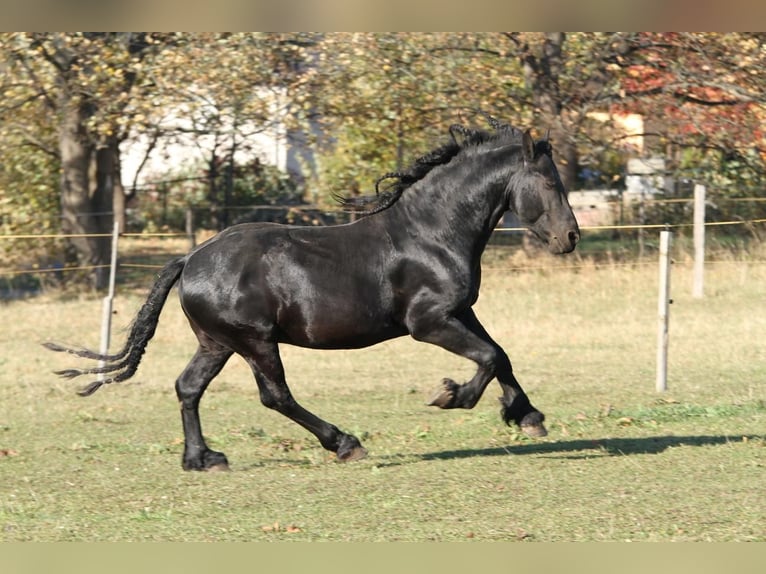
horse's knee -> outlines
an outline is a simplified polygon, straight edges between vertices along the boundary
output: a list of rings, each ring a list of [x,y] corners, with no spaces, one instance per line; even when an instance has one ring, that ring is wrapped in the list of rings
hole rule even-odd
[[[472,357],[479,369],[477,376],[488,381],[490,380],[498,374],[498,370],[502,365],[502,355],[496,349],[492,348],[492,349],[483,350],[477,353]]]
[[[496,374],[500,358],[497,352],[493,350],[492,352],[488,352],[484,354],[483,358],[478,361],[478,364],[487,371]]]

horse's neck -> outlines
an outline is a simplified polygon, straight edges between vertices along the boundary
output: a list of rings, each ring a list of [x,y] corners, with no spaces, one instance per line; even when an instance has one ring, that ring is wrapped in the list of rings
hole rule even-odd
[[[493,230],[506,210],[504,191],[508,175],[507,168],[501,173],[484,172],[477,177],[477,168],[467,169],[466,165],[457,165],[432,174],[406,191],[400,200],[389,209],[393,225],[404,226],[411,230],[417,230],[420,237],[432,237],[444,243],[446,247],[465,250],[468,257],[480,257]]]

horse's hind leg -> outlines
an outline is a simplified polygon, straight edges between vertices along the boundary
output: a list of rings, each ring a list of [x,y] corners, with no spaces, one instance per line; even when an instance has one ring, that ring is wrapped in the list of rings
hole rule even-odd
[[[243,356],[253,370],[258,386],[262,404],[283,414],[303,427],[316,436],[322,446],[329,451],[335,452],[338,460],[346,462],[363,458],[367,454],[357,438],[341,431],[335,426],[321,419],[298,404],[293,397],[285,380],[284,371],[276,342],[261,341],[250,345],[247,354]]]
[[[182,464],[184,470],[228,470],[228,462],[224,454],[208,448],[203,437],[199,413],[199,404],[202,396],[212,379],[218,374],[232,354],[231,350],[214,345],[200,345],[196,353],[177,380],[175,388],[180,404],[185,443]]]

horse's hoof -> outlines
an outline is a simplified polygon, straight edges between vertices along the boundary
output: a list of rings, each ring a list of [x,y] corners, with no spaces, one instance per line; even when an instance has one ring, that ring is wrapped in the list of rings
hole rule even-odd
[[[363,459],[367,456],[367,450],[361,446],[357,446],[342,453],[337,453],[337,460],[340,462],[350,462]]]
[[[209,449],[200,454],[202,456],[187,457],[186,454],[182,460],[182,466],[185,471],[228,471],[229,467],[227,458],[222,452],[213,451]]]
[[[214,464],[206,465],[191,463],[183,463],[182,468],[186,471],[220,472],[225,472],[231,470],[227,462],[219,462]]]
[[[520,425],[521,430],[528,436],[532,438],[541,438],[546,437],[548,433],[545,427],[542,423],[537,424]]]
[[[436,391],[427,404],[427,406],[435,406],[444,409],[451,408],[456,400],[456,396],[459,385],[450,379],[445,378],[442,382],[442,387]]]
[[[346,435],[348,434],[342,436],[337,446],[336,455],[337,461],[342,462],[349,462],[361,459],[367,457],[367,451],[362,446],[358,439],[352,435]]]

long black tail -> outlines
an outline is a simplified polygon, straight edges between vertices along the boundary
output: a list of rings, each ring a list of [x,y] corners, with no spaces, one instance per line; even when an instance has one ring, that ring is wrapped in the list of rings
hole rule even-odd
[[[93,382],[77,393],[83,396],[91,395],[103,384],[123,381],[134,375],[148,343],[154,335],[161,311],[170,291],[180,276],[187,259],[183,257],[169,262],[161,271],[146,300],[133,321],[129,335],[122,350],[114,354],[101,354],[87,349],[67,347],[50,342],[44,343],[45,347],[53,351],[70,353],[80,357],[106,362],[105,366],[85,369],[68,369],[56,372],[60,377],[71,378],[86,374],[99,374],[114,373],[108,377]]]

